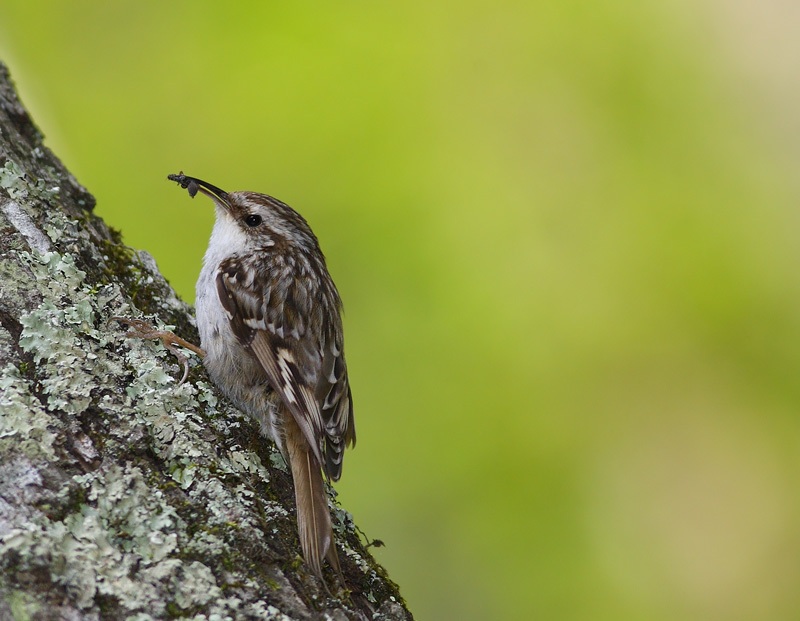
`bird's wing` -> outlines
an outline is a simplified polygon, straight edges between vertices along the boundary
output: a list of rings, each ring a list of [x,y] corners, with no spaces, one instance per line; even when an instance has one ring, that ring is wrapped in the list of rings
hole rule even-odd
[[[325,472],[334,480],[338,480],[341,475],[343,454],[347,445],[355,444],[355,430],[351,392],[349,384],[341,339],[341,329],[328,336],[329,340],[322,345],[322,372],[317,383],[316,394],[317,402],[321,404],[321,414],[324,422],[327,441],[324,445],[325,463]]]
[[[270,289],[267,279],[254,277],[255,270],[244,268],[240,259],[232,257],[221,264],[217,274],[216,283],[218,296],[228,316],[233,333],[244,347],[249,349],[262,366],[271,385],[294,418],[320,465],[327,463],[322,457],[326,426],[316,394],[317,381],[322,369],[322,354],[312,339],[307,318],[299,310],[306,292]]]

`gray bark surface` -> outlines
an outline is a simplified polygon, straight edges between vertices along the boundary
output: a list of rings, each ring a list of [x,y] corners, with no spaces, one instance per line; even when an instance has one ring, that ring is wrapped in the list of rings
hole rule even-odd
[[[300,560],[291,478],[276,448],[260,436],[255,426],[220,396],[195,358],[186,384],[178,385],[182,369],[159,342],[124,339],[124,328],[108,320],[113,316],[144,318],[198,343],[190,308],[178,299],[147,254],[130,249],[93,213],[94,199],[51,153],[17,97],[5,66],[0,63],[0,619],[277,619],[412,619],[396,588],[366,550],[348,513],[334,506],[336,539],[349,592],[337,588],[333,574],[327,574],[332,596]]]

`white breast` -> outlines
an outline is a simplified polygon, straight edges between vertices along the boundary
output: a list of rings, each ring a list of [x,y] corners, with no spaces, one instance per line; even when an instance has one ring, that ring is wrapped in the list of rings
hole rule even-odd
[[[259,422],[263,433],[277,442],[280,448],[282,443],[276,420],[276,405],[264,371],[258,362],[239,342],[233,333],[227,312],[220,301],[217,291],[216,279],[220,263],[235,254],[237,250],[246,251],[247,238],[232,219],[218,211],[217,218],[203,262],[203,266],[196,287],[196,311],[197,325],[202,347],[206,353],[203,362],[212,380],[238,408],[249,414]]]
[[[216,286],[216,275],[220,263],[238,250],[246,250],[246,237],[234,220],[218,207],[216,219],[207,250],[204,256],[202,269],[196,287],[196,318],[201,341],[201,346],[207,353],[205,363],[214,378],[216,367],[230,361],[230,348],[235,348],[238,344],[231,330],[228,316],[219,299]]]

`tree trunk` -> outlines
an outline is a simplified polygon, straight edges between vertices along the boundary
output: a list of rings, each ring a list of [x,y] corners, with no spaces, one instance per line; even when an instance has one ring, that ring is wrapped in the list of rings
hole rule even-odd
[[[257,426],[230,405],[210,383],[201,365],[193,362],[188,381],[178,386],[182,368],[158,342],[124,339],[124,329],[109,319],[114,316],[143,317],[197,343],[191,309],[175,296],[149,255],[123,246],[118,235],[91,212],[95,201],[48,149],[16,95],[6,67],[0,63],[0,619],[143,619],[181,617],[200,619],[412,619],[395,586],[368,553],[349,514],[334,506],[336,538],[349,593],[338,587],[333,573],[327,576],[333,596],[301,561],[295,523],[291,478],[276,448],[259,435]]]

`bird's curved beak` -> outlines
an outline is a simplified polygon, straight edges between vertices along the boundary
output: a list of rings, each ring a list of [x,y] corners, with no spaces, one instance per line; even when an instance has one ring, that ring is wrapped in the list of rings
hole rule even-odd
[[[193,198],[199,191],[208,196],[218,204],[227,208],[231,208],[228,199],[228,193],[211,184],[201,180],[184,174],[181,172],[178,174],[172,174],[168,175],[168,179],[177,183],[183,188],[188,190],[189,195]]]

